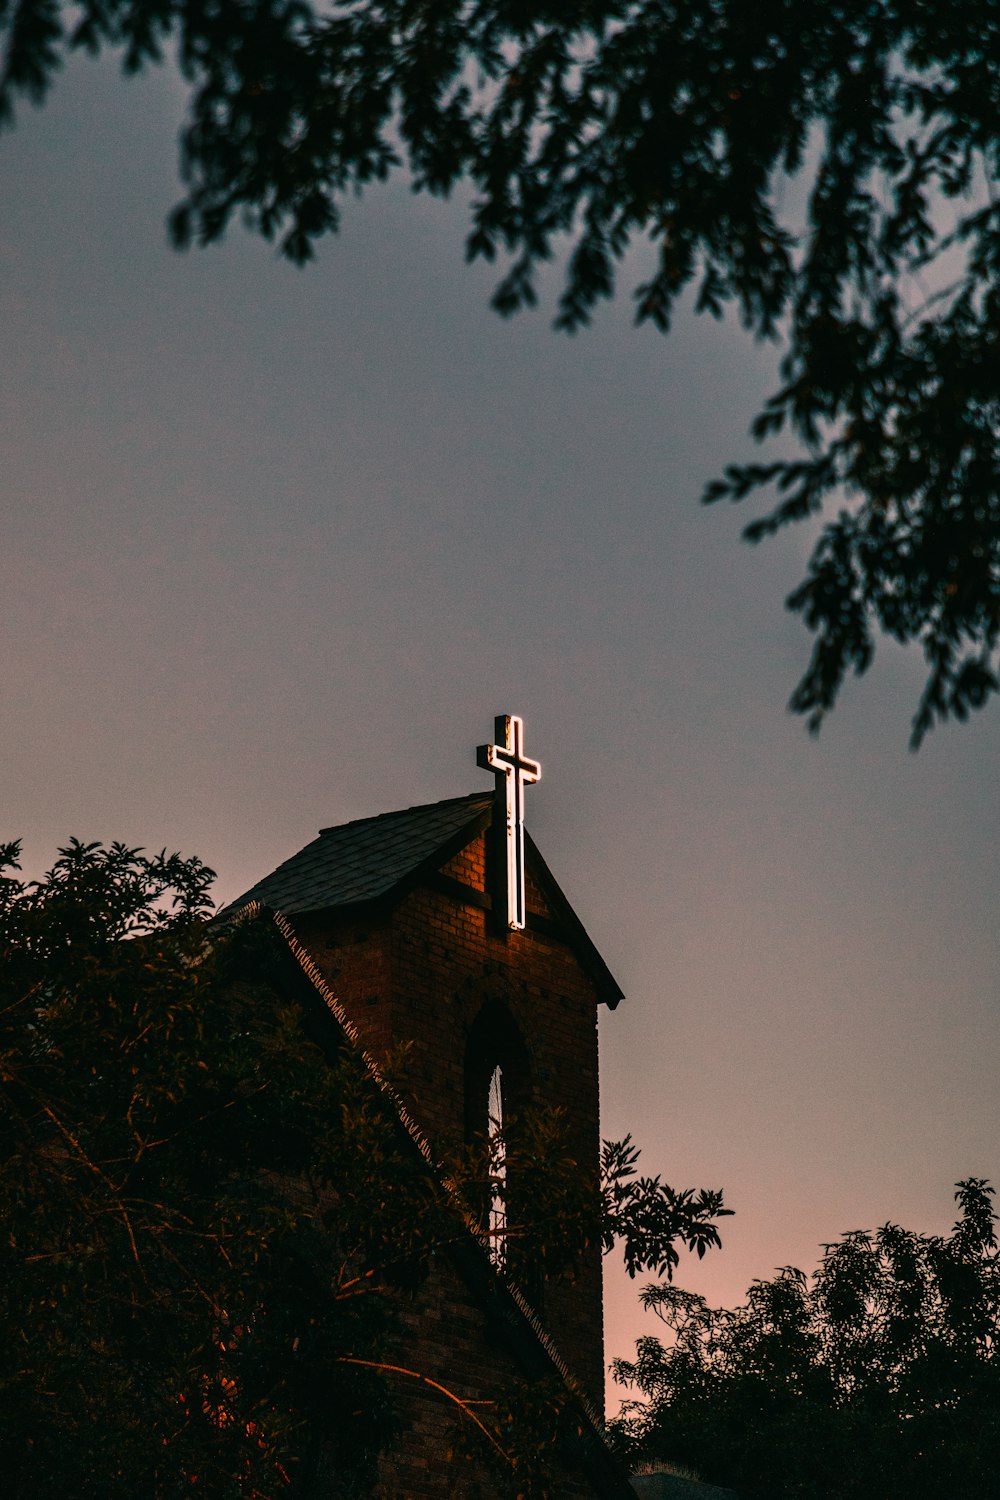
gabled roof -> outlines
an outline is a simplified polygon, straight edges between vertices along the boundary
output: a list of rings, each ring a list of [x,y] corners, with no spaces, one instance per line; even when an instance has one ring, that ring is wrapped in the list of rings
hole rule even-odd
[[[289,916],[378,899],[389,895],[452,844],[459,848],[489,821],[494,793],[487,791],[353,821],[321,830],[319,836],[226,908],[231,911],[254,902],[277,909]]]
[[[425,876],[435,871],[491,823],[495,801],[493,791],[479,791],[469,795],[361,819],[321,830],[319,836],[219,913],[225,919],[251,904],[270,908],[290,917],[396,898]],[[525,836],[529,865],[552,908],[554,923],[529,915],[528,926],[561,937],[573,947],[595,984],[599,999],[615,1009],[623,993],[529,836]]]

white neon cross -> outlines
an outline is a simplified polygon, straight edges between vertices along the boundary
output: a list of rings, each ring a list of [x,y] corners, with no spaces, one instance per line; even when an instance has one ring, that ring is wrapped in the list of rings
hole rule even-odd
[[[518,716],[502,715],[495,718],[495,736],[498,743],[477,747],[477,763],[482,767],[493,771],[497,779],[497,791],[499,796],[502,778],[506,819],[506,925],[511,931],[525,928],[526,910],[524,852],[524,787],[541,779],[541,764],[523,755],[523,722]]]

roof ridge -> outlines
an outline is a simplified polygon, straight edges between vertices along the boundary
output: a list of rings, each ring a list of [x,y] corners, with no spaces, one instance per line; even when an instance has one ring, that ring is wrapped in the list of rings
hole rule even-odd
[[[490,819],[495,797],[491,791],[478,791],[465,796],[388,812],[323,829],[304,848],[300,849],[229,905],[230,910],[257,899],[290,915],[356,904],[386,897],[408,880],[415,879],[437,851],[473,833]]]
[[[494,792],[485,788],[471,793],[423,804],[416,804],[403,808],[391,809],[381,813],[349,820],[345,822],[320,828],[317,833],[320,837],[365,823],[372,823],[385,819],[403,816],[407,813],[427,811],[432,808],[441,808],[466,802],[471,803],[475,801],[492,799]]]

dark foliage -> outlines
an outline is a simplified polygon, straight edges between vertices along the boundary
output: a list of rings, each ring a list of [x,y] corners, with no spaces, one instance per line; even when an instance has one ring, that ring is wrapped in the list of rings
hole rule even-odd
[[[934,1500],[941,1495],[984,1496],[997,1494],[996,1457],[1000,1431],[1000,1274],[991,1186],[974,1178],[957,1186],[961,1214],[950,1237],[920,1235],[889,1224],[875,1233],[853,1232],[828,1247],[811,1283],[800,1271],[786,1267],[772,1282],[753,1284],[746,1305],[733,1311],[712,1311],[703,1299],[667,1285],[647,1289],[644,1300],[671,1329],[671,1340],[641,1339],[635,1360],[618,1362],[617,1377],[643,1397],[627,1405],[617,1435],[632,1459],[665,1460],[692,1466],[706,1480],[732,1486],[749,1500]]]
[[[73,841],[41,883],[0,873],[0,1460],[6,1492],[24,1498],[211,1497],[344,1496],[368,1492],[378,1455],[394,1440],[393,1406],[385,1366],[408,1365],[400,1317],[435,1256],[469,1240],[468,1212],[442,1182],[447,1175],[470,1203],[483,1202],[497,1176],[486,1147],[456,1153],[438,1176],[401,1129],[397,1106],[346,1043],[332,1056],[309,1039],[299,1003],[268,979],[283,942],[267,922],[208,928],[210,872],[198,860]],[[571,1270],[583,1244],[620,1237],[640,1265],[671,1254],[658,1219],[652,1253],[642,1225],[608,1209],[566,1151],[558,1115],[539,1113],[499,1146],[507,1171],[532,1184],[524,1215],[509,1222],[510,1266],[554,1277]],[[501,1409],[455,1407],[488,1445],[520,1494],[545,1497],[550,1450],[535,1441],[548,1422],[560,1433],[573,1404],[527,1387]],[[683,1241],[712,1230],[679,1214],[673,1230]],[[0,845],[0,872],[17,870],[18,845]]]
[[[463,181],[474,189],[468,256],[508,260],[493,301],[503,314],[534,303],[537,266],[565,252],[567,273],[556,325],[574,331],[614,289],[617,264],[636,240],[656,248],[656,270],[636,293],[636,317],[666,330],[679,295],[692,287],[697,308],[718,315],[731,303],[752,332],[786,339],[781,386],[754,424],[759,440],[786,429],[800,445],[800,456],[728,467],[704,498],[734,500],[776,486],[780,503],[745,529],[753,541],[835,502],[844,508],[822,531],[804,581],[787,601],[816,635],[813,657],[791,701],[817,730],[848,674],[868,669],[878,633],[922,646],[930,671],[912,726],[915,745],[938,719],[964,718],[997,691],[1000,635],[1000,490],[998,486],[1000,275],[1000,2],[845,3],[841,0],[591,0],[570,10],[536,0],[351,0],[334,5],[292,0],[0,0],[0,120],[10,120],[17,95],[40,101],[68,50],[118,47],[128,73],[160,61],[170,46],[192,91],[180,152],[188,194],[170,218],[176,244],[213,242],[236,216],[302,264],[320,236],[336,229],[344,197],[406,164],[415,188],[442,195]],[[785,209],[796,173],[809,183],[803,223]]]
[[[679,1260],[678,1243],[702,1258],[708,1249],[722,1246],[716,1220],[733,1212],[723,1206],[723,1190],[675,1190],[658,1177],[640,1177],[636,1170],[640,1152],[628,1135],[621,1142],[604,1142],[602,1151],[603,1243],[606,1252],[621,1242],[626,1266],[631,1277],[644,1270],[671,1279]]]
[[[10,1492],[20,1496],[235,1495],[308,1494],[333,1472],[345,1486],[365,1478],[389,1430],[387,1393],[375,1375],[342,1362],[359,1347],[378,1357],[392,1328],[392,1265],[417,1270],[447,1227],[425,1177],[398,1148],[389,1115],[350,1054],[330,1065],[305,1038],[298,1014],[269,991],[240,983],[252,931],[206,942],[207,885],[213,874],[196,861],[74,842],[38,886],[7,878],[0,890],[0,1385],[4,1409],[0,1459]],[[385,1168],[385,1179],[358,1156],[363,1149]]]

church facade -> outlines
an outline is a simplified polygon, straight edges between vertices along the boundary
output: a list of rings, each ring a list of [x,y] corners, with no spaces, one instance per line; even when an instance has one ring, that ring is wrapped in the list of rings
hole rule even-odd
[[[520,720],[497,719],[495,743],[480,748],[479,763],[495,774],[496,788],[330,828],[248,891],[232,908],[272,912],[328,1004],[371,1061],[373,1070],[402,1043],[408,1046],[404,1114],[429,1162],[442,1151],[534,1106],[558,1106],[566,1124],[569,1151],[582,1172],[597,1182],[600,1149],[597,1026],[602,1008],[614,1009],[622,994],[523,825],[523,793],[541,770],[523,755]],[[469,1402],[492,1401],[513,1381],[563,1381],[579,1405],[578,1440],[567,1460],[565,1500],[634,1495],[600,1436],[604,1375],[600,1245],[589,1246],[572,1279],[518,1290],[503,1272],[503,1215],[516,1212],[518,1184],[510,1181],[488,1215],[489,1231],[441,1262],[407,1311],[408,1362],[435,1383],[401,1382],[398,1394],[407,1429],[383,1471],[384,1493],[406,1500],[498,1494],[488,1474],[462,1470],[453,1457],[455,1412],[442,1390]]]

